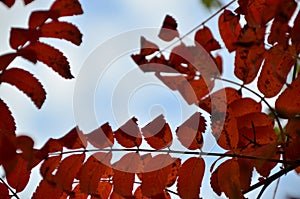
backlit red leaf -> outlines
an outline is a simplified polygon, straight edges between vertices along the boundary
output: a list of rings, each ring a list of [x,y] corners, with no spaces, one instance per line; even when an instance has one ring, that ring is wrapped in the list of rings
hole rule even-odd
[[[294,22],[294,24],[291,30],[291,34],[290,32],[292,42],[296,49],[297,49],[297,53],[299,54],[300,50],[300,37],[299,33],[300,29],[300,13],[299,11]]]
[[[108,122],[99,127],[100,128],[96,129],[90,133],[85,135],[86,136],[88,141],[95,147],[100,149],[108,147],[112,147],[114,143],[114,137],[113,132]]]
[[[174,39],[175,37],[179,37],[179,34],[177,30],[177,23],[173,17],[167,14],[163,22],[162,27],[158,36],[163,40],[166,41],[170,41]]]
[[[68,61],[66,57],[57,49],[47,44],[39,42],[35,42],[37,43],[33,43],[26,47],[21,50],[22,51],[30,50],[30,51],[35,53],[38,61],[40,61],[47,65],[55,71],[64,78],[69,79],[73,78],[73,77],[70,70],[70,66]]]
[[[239,23],[239,15],[234,15],[231,11],[227,10],[224,10],[224,13],[221,14],[218,22],[220,34],[225,44],[225,45],[229,52],[235,51],[236,47],[234,44],[237,40],[241,30],[241,26]]]
[[[132,194],[135,175],[135,174],[138,170],[139,165],[140,161],[140,157],[138,153],[126,153],[118,162],[114,163],[114,170],[113,181],[114,187],[113,191],[120,195],[124,197],[130,197],[134,194]]]
[[[43,37],[48,37],[55,38],[64,39],[71,42],[76,45],[80,45],[82,41],[82,35],[78,28],[74,25],[70,23],[66,22],[61,22],[55,21],[53,22],[47,23],[42,25],[40,29],[40,36]]]
[[[148,161],[144,168],[144,171],[142,175],[142,180],[141,187],[142,193],[144,196],[152,198],[154,196],[164,193],[164,189],[167,187],[169,175],[171,173],[172,169],[172,164],[174,161],[171,157],[170,155],[163,154],[159,154]]]
[[[184,199],[197,198],[199,198],[201,183],[202,185],[202,180],[204,175],[205,167],[205,163],[203,159],[201,158],[192,157],[192,158],[187,159],[182,165],[179,170],[178,176],[178,180],[177,189],[179,196]]]
[[[95,154],[94,154],[88,158],[88,159],[82,166],[78,174],[78,178],[81,184],[80,188],[83,193],[92,194],[98,194],[98,183],[100,180],[100,178],[108,177],[110,176],[107,176],[112,174],[112,169],[109,167],[111,158],[112,158],[112,154],[110,153],[103,153],[99,152]]]
[[[150,198],[143,195],[140,185],[135,191],[134,195],[135,199],[150,199]],[[151,197],[151,199],[171,199],[170,194],[167,192],[165,191],[162,193]]]
[[[198,112],[196,112],[182,124],[176,130],[176,134],[178,138],[178,139],[183,146],[191,150],[201,149],[203,144],[203,138],[202,134],[206,129],[205,118]]]
[[[276,101],[275,106],[277,111],[283,116],[288,118],[299,114],[300,112],[300,76],[298,76],[279,96]]]
[[[72,191],[70,195],[70,199],[87,199],[88,195],[84,193],[82,193],[80,187],[82,186],[79,184],[78,183]]]
[[[2,183],[0,183],[0,195],[1,199],[10,199],[11,197],[9,193],[8,187]]]
[[[18,88],[19,90],[24,92],[34,103],[38,108],[42,108],[41,107],[44,102],[46,98],[46,93],[41,83],[30,73],[29,72],[19,68],[10,68],[12,69],[4,70],[2,73],[0,77],[0,82],[5,82],[10,84]]]
[[[53,179],[57,186],[64,190],[69,191],[73,190],[72,189],[72,186],[74,179],[76,176],[79,170],[80,169],[85,157],[85,154],[77,154],[69,156],[62,160]]]
[[[47,10],[40,10],[36,11],[33,11],[30,16],[28,24],[31,29],[35,29],[35,28],[39,27],[45,23],[47,19],[51,18],[52,19],[57,20],[57,19],[59,16],[59,12],[55,11]]]
[[[240,177],[240,171],[238,162],[235,160],[230,159],[221,164],[218,168],[218,184],[220,188],[221,191],[225,193],[225,195],[229,198],[244,198],[241,190]]]
[[[157,51],[159,51],[159,47],[155,44],[154,43],[147,40],[146,39],[146,38],[142,36],[141,39],[141,44],[140,55],[145,56],[152,54]]]
[[[6,5],[6,6],[10,8],[11,7],[14,5],[15,1],[16,0],[2,0],[0,1]]]
[[[77,127],[74,127],[74,128],[67,133],[67,134],[57,140],[63,145],[61,146],[63,146],[69,149],[74,149],[85,148],[87,144],[87,142],[86,138],[83,134],[81,130]]]
[[[36,42],[39,38],[39,33],[37,30],[33,29],[28,29],[16,28],[12,28],[10,34],[10,45],[13,49],[17,49],[22,46],[27,42]]]
[[[1,134],[3,133],[6,137],[15,136],[16,127],[14,119],[11,112],[5,102],[3,102],[0,98],[0,119],[1,117],[0,124],[0,130]]]
[[[56,0],[52,5],[50,9],[52,11],[56,11],[58,12],[60,17],[65,16],[69,16],[82,14],[83,12],[80,2],[77,0]]]
[[[155,149],[161,149],[167,147],[169,147],[172,143],[172,133],[170,128],[168,124],[165,120],[163,116],[164,115],[160,115],[144,127],[141,130],[145,139],[150,146]]]
[[[59,188],[52,184],[51,184],[45,180],[42,180],[39,184],[36,190],[33,194],[32,199],[36,199],[47,198],[50,196],[53,198],[60,198],[63,194],[63,190]]]
[[[293,57],[293,53],[291,48],[284,50],[281,46],[277,45],[270,49],[266,52],[265,59],[262,70],[258,79],[257,85],[259,90],[264,94],[267,98],[276,96],[281,90],[286,81],[287,76],[293,66],[294,66],[295,62],[295,58]]]
[[[53,176],[52,172],[57,168],[60,162],[62,157],[60,156],[53,156],[48,158],[47,158],[42,164],[40,168],[40,173],[44,179],[49,180],[47,181],[52,181]]]
[[[300,139],[300,119],[298,118],[292,118],[291,120],[290,118],[286,126],[286,130],[289,140],[288,138],[288,143],[286,151],[286,158],[289,160],[293,160],[300,159],[300,153],[299,149]],[[300,167],[296,170],[300,171]],[[299,171],[298,173],[300,173]]]
[[[4,168],[6,172],[6,178],[9,185],[17,191],[15,192],[19,192],[23,190],[25,190],[24,189],[29,181],[30,176],[31,172],[27,167],[27,161],[24,160],[21,156],[22,155],[17,155],[16,157],[17,161],[15,166],[14,168],[10,168],[4,167]]]
[[[137,120],[136,118],[132,118],[123,125],[117,130],[113,133],[115,133],[115,137],[119,144],[120,144],[124,147],[129,148],[137,146],[137,147],[141,145],[142,141],[142,136],[139,128],[136,122],[137,122]]]
[[[2,70],[6,69],[9,65],[17,56],[17,54],[15,53],[10,53],[2,55],[0,57],[0,70]]]
[[[199,44],[208,52],[216,50],[221,48],[220,44],[218,42],[213,36],[211,30],[207,27],[206,26],[201,29],[198,30],[195,35],[195,41],[196,45]]]
[[[101,198],[105,199],[110,197],[109,196],[111,192],[112,188],[112,184],[108,182],[99,182],[98,185],[97,189],[95,194],[91,194],[91,199],[100,199],[98,198],[103,199]]]

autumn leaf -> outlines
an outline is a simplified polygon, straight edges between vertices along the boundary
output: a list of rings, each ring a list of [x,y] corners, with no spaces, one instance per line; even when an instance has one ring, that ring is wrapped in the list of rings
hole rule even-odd
[[[82,35],[78,28],[74,25],[70,23],[66,22],[59,22],[56,21],[48,23],[42,25],[40,29],[40,37],[46,37],[55,38],[64,39],[71,42],[76,45],[80,45],[82,41]]]
[[[292,28],[290,33],[292,42],[292,44],[295,48],[298,55],[300,51],[300,37],[298,33],[299,33],[300,29],[300,13],[299,11],[296,17],[294,22],[294,26]]]
[[[130,197],[133,195],[132,190],[133,192],[133,187],[135,174],[138,170],[138,169],[140,162],[140,155],[137,153],[127,153],[118,161],[113,165],[114,167],[114,174],[112,179],[113,181],[114,186],[113,191],[122,196],[126,198],[126,197]],[[123,182],[127,181],[126,182],[126,183]]]
[[[109,196],[111,192],[112,188],[112,184],[108,182],[99,182],[98,185],[97,189],[95,194],[91,194],[91,199],[105,198],[109,198]]]
[[[83,10],[82,10],[80,2],[77,0],[56,0],[52,5],[50,9],[52,11],[56,11],[58,12],[60,17],[65,16],[70,16],[83,14]]]
[[[171,16],[167,14],[163,22],[162,27],[159,33],[159,38],[165,41],[170,41],[174,39],[175,37],[179,37],[179,34],[177,30],[177,23],[175,19]]]
[[[35,42],[37,43],[32,43],[21,50],[19,51],[25,53],[25,54],[29,52],[34,52],[36,55],[37,60],[38,60],[49,66],[51,68],[64,78],[69,79],[73,78],[73,77],[70,70],[70,66],[68,61],[66,57],[57,49],[47,44],[39,42]],[[21,56],[27,56],[25,55],[21,54],[23,55]]]
[[[12,28],[10,32],[10,45],[12,48],[17,50],[18,49],[21,47],[23,47],[26,42],[37,42],[40,36],[38,31],[34,29],[13,28]]]
[[[287,124],[286,127],[286,132],[288,136],[288,141],[286,151],[286,158],[289,160],[293,160],[300,159],[299,147],[300,141],[300,124],[299,126],[300,119],[298,118],[293,118],[289,119]],[[299,167],[297,170],[299,171]]]
[[[81,130],[77,127],[74,127],[74,128],[67,133],[67,134],[57,140],[61,143],[62,146],[67,148],[70,149],[75,149],[84,148],[87,146],[87,142],[86,138],[83,134]]]
[[[17,57],[17,53],[6,53],[8,54],[1,55],[0,58],[0,70],[2,71],[6,69],[13,60]]]
[[[15,1],[16,0],[2,0],[0,1],[6,5],[6,6],[10,8],[11,7],[14,5]]]
[[[168,124],[165,120],[162,114],[153,120],[144,127],[141,130],[145,139],[149,145],[153,148],[158,150],[163,148],[168,147],[172,144],[172,133],[170,128]]]
[[[157,45],[152,42],[148,41],[145,37],[142,36],[141,38],[141,42],[140,40],[141,44],[140,55],[145,56],[151,55],[152,54],[157,51],[159,51],[159,47]]]
[[[237,41],[241,30],[241,26],[239,23],[239,19],[240,19],[239,15],[235,15],[230,11],[225,9],[224,11],[225,12],[221,14],[219,18],[218,24],[221,37],[224,42],[227,49],[230,52],[234,51],[236,48],[237,47],[233,44]]]
[[[77,184],[70,194],[70,199],[87,199],[88,195],[84,193],[82,193],[80,187],[82,186],[79,184]]]
[[[53,198],[60,198],[63,194],[63,190],[50,183],[47,180],[43,179],[45,180],[41,180],[37,188],[33,194],[32,199],[37,199],[46,198],[50,196]]]
[[[114,137],[113,132],[109,124],[110,123],[105,123],[100,127],[89,133],[85,135],[88,141],[95,147],[100,149],[108,147],[112,147],[114,143]]]
[[[141,145],[142,141],[142,136],[139,128],[136,123],[137,121],[137,119],[133,117],[133,118],[128,121],[124,124],[117,130],[114,132],[116,140],[118,141],[118,143],[124,147],[129,148],[137,146],[138,147]]]
[[[275,105],[276,109],[283,117],[288,118],[292,117],[299,114],[300,112],[300,102],[299,104],[300,98],[300,76],[298,76],[279,96],[276,101]]]
[[[0,77],[0,82],[4,82],[12,85],[16,87],[21,91],[25,93],[32,101],[36,106],[37,108],[41,108],[41,107],[44,102],[46,98],[46,93],[42,85],[37,78],[36,78],[30,73],[29,72],[19,68],[10,68],[12,69],[4,70],[2,73]]]
[[[2,99],[0,99],[0,119],[1,117],[0,124],[0,133],[8,137],[8,138],[12,136],[14,137],[15,136],[16,126],[15,121],[13,117],[11,112],[5,102],[2,101]]]
[[[0,197],[3,199],[10,199],[11,197],[9,193],[8,187],[4,184],[2,183],[0,183]]]
[[[150,198],[143,195],[142,191],[140,186],[138,187],[137,187],[134,193],[134,195],[135,199],[150,199]],[[151,197],[151,199],[171,199],[171,197],[169,193],[165,191],[162,193]]]
[[[59,17],[59,13],[58,11],[44,10],[39,10],[37,11],[33,11],[30,15],[28,23],[29,28],[34,29],[41,26],[42,25],[50,18],[50,19],[57,20]]]
[[[53,182],[56,183],[56,186],[60,187],[62,190],[71,191],[74,178],[75,178],[79,170],[80,169],[85,157],[85,154],[74,154],[72,155],[67,157],[62,160],[57,169],[57,171],[54,177],[53,178]]]
[[[196,45],[200,45],[199,44],[208,52],[216,50],[221,48],[220,44],[218,42],[213,36],[211,30],[207,27],[206,26],[198,30],[195,35],[195,41]]]
[[[178,138],[178,139],[182,145],[190,150],[192,150],[201,149],[203,144],[203,138],[202,133],[206,130],[206,126],[205,122],[206,122],[205,118],[198,112],[196,112],[176,129],[176,134]]]
[[[62,156],[54,156],[47,158],[41,165],[40,169],[40,173],[44,179],[48,180],[49,181],[53,181],[53,174],[52,174],[55,169],[57,169],[58,166],[61,160]]]

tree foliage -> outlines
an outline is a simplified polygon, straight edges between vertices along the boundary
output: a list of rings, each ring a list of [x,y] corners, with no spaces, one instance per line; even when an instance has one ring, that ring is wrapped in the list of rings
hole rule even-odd
[[[62,137],[57,139],[50,138],[40,149],[34,148],[34,141],[30,137],[17,135],[15,121],[9,108],[4,101],[0,99],[0,162],[5,172],[5,179],[1,179],[0,188],[0,198],[15,198],[27,185],[33,168],[40,164],[40,172],[42,179],[33,194],[32,198],[81,198],[160,198],[171,198],[173,193],[182,198],[199,198],[204,173],[210,172],[210,185],[217,195],[225,194],[229,198],[245,198],[245,194],[263,185],[260,196],[268,185],[288,172],[294,170],[299,172],[300,160],[299,148],[300,144],[300,77],[297,70],[300,50],[299,28],[300,20],[299,12],[295,14],[297,3],[293,0],[237,0],[238,5],[235,10],[227,10],[230,3],[219,10],[218,28],[223,41],[217,41],[209,27],[203,23],[198,26],[194,38],[196,44],[188,46],[182,40],[186,35],[180,36],[175,18],[167,14],[158,37],[166,42],[180,40],[179,44],[173,44],[169,57],[158,46],[141,35],[141,48],[139,53],[131,56],[139,68],[146,73],[152,73],[172,90],[178,91],[188,104],[194,104],[210,115],[215,114],[224,117],[224,126],[218,118],[214,119],[208,132],[215,136],[217,144],[226,151],[222,153],[209,153],[201,150],[204,142],[203,134],[208,128],[206,119],[198,111],[185,121],[173,132],[162,114],[143,127],[138,126],[136,117],[131,118],[114,132],[107,122],[94,131],[86,133],[75,127]],[[62,21],[60,17],[78,15],[84,13],[78,0],[56,0],[48,10],[39,10],[31,13],[27,28],[11,28],[9,44],[14,51],[0,56],[0,82],[10,84],[27,95],[37,108],[41,108],[46,98],[46,93],[40,81],[29,72],[23,69],[9,67],[11,62],[17,57],[21,57],[33,63],[42,62],[64,78],[68,79],[73,78],[68,60],[63,53],[54,47],[42,42],[40,38],[52,38],[63,39],[77,45],[81,44],[82,35],[76,26],[68,22]],[[223,43],[230,54],[234,53],[234,74],[242,83],[235,82],[223,78],[222,73],[228,66],[222,66],[222,57],[214,52],[221,49]],[[201,49],[205,50],[216,64],[218,71],[214,71],[199,60]],[[220,165],[206,169],[204,155],[219,157]],[[223,81],[234,85],[220,90],[214,90],[215,81]],[[176,151],[171,149],[174,139],[178,139],[186,151]],[[112,151],[127,152],[117,161],[112,161]],[[256,182],[251,182],[254,169],[262,177]],[[171,157],[175,153],[181,153],[191,157],[184,159]],[[245,96],[244,90],[252,92],[260,101]],[[257,90],[246,87],[257,78]],[[270,175],[273,168],[279,164],[283,164],[279,171]],[[1,1],[10,8],[14,4],[14,0]],[[269,104],[268,99],[275,97],[275,108]],[[264,103],[269,109],[271,114],[266,113],[262,107]],[[292,26],[290,22],[292,15],[296,16]],[[155,132],[156,126],[161,126],[160,131]],[[152,149],[142,149],[145,144]],[[225,99],[221,97],[223,91],[226,95]],[[118,144],[121,148],[111,148]],[[32,2],[24,0],[25,5]],[[93,151],[87,148],[93,146]]]

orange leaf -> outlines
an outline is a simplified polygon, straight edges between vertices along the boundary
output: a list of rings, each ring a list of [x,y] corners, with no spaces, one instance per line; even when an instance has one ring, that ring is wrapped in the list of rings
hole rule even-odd
[[[91,194],[91,199],[97,199],[102,198],[100,199],[104,198],[103,199],[109,198],[109,196],[111,192],[112,188],[112,184],[108,182],[99,182],[98,185],[97,189],[95,194]]]
[[[114,174],[112,179],[113,181],[114,187],[113,191],[122,196],[126,198],[126,197],[130,197],[132,196],[133,186],[135,176],[135,172],[139,171],[138,170],[138,167],[140,163],[140,157],[138,153],[126,153],[118,162],[114,163]]]
[[[61,142],[62,146],[63,146],[69,149],[74,149],[85,148],[87,144],[87,141],[81,130],[77,127],[74,127],[74,128],[67,133],[67,134],[57,140],[60,142]]]
[[[49,66],[51,68],[64,78],[69,79],[73,78],[72,74],[71,73],[69,63],[63,53],[61,52],[57,49],[47,44],[39,42],[35,42],[37,43],[32,43],[26,47],[19,51],[24,53],[25,54],[29,52],[34,52],[36,55],[37,60],[38,60]],[[23,55],[21,56],[25,56],[27,55]]]
[[[35,28],[39,27],[45,23],[47,19],[52,18],[50,19],[56,20],[59,16],[59,12],[55,11],[47,10],[40,10],[36,11],[33,11],[30,15],[30,16],[28,24],[31,29],[35,29]]]
[[[202,181],[204,174],[205,168],[205,164],[204,159],[200,158],[193,157],[188,159],[184,162],[180,168],[178,175],[178,178],[177,191],[180,197],[184,199],[197,198],[199,198],[201,183],[202,185]]]
[[[54,177],[53,176],[54,183],[63,190],[70,191],[72,190],[72,186],[74,179],[76,176],[79,170],[80,169],[85,157],[85,154],[76,154],[67,157],[61,161],[61,162]]]
[[[168,176],[167,187],[170,187],[176,182],[180,166],[181,166],[181,159],[177,158],[172,164],[171,172],[170,172]]]
[[[15,136],[16,127],[14,119],[11,112],[5,102],[3,102],[0,98],[0,119],[1,117],[0,124],[0,133],[8,137]]]
[[[70,23],[66,22],[61,22],[55,21],[53,22],[47,23],[42,25],[40,29],[40,36],[43,37],[48,37],[55,38],[64,39],[71,42],[76,45],[80,45],[82,41],[82,35],[78,28],[74,25]]]
[[[142,138],[140,130],[136,122],[138,120],[134,117],[128,121],[117,130],[113,133],[115,133],[115,137],[119,144],[123,146],[124,147],[129,148],[137,146],[138,147],[140,146],[142,142]]]
[[[9,195],[9,191],[7,186],[2,183],[0,183],[0,195],[1,199],[9,199],[12,197]]]
[[[2,73],[0,77],[0,82],[5,82],[12,85],[16,87],[21,91],[22,91],[33,101],[36,106],[36,107],[41,108],[41,107],[44,102],[46,98],[46,93],[41,83],[30,73],[29,72],[19,68],[10,68],[12,69],[4,70]]]
[[[201,149],[203,144],[203,141],[202,132],[203,134],[206,128],[205,119],[199,112],[196,112],[182,124],[176,130],[176,134],[178,138],[178,139],[183,146],[191,150]]]
[[[52,5],[50,9],[52,11],[56,11],[58,12],[60,17],[65,16],[79,15],[83,13],[83,11],[81,7],[80,2],[77,0],[56,0]]]
[[[101,149],[108,147],[112,147],[114,143],[114,137],[113,132],[109,124],[110,123],[105,123],[100,127],[88,134],[86,134],[87,140],[95,147]]]
[[[300,112],[300,102],[299,104],[300,98],[300,76],[298,76],[279,96],[276,101],[275,106],[277,111],[283,116],[287,118],[294,117],[294,116],[299,114]]]
[[[0,70],[2,71],[6,69],[13,60],[17,57],[17,53],[9,53],[7,54],[1,55],[0,58]]]
[[[87,199],[88,195],[84,193],[82,193],[80,187],[81,189],[81,184],[77,184],[73,190],[72,191],[70,195],[70,199]]]
[[[59,188],[45,180],[41,180],[36,190],[33,194],[32,199],[36,199],[49,198],[50,195],[53,198],[60,198],[63,194],[63,190]]]
[[[53,172],[58,166],[61,160],[62,156],[53,156],[48,158],[47,158],[42,164],[40,168],[40,172],[43,178],[49,181],[52,181],[53,176]]]
[[[144,171],[142,175],[142,180],[141,187],[143,195],[151,198],[156,195],[161,194],[165,191],[164,190],[167,186],[168,182],[168,178],[172,170],[172,163],[174,162],[173,157],[172,159],[170,155],[163,154],[159,154],[148,161],[144,168]]]
[[[207,27],[206,26],[201,29],[198,30],[195,35],[195,41],[196,45],[199,44],[208,52],[216,50],[221,48],[220,44],[218,42],[213,36],[211,30]]]
[[[17,161],[15,166],[13,167],[15,168],[7,168],[6,164],[5,166],[4,164],[4,168],[6,172],[6,177],[8,184],[18,192],[22,191],[26,187],[30,177],[31,171],[27,169],[27,161],[26,161],[22,158],[20,154],[19,154],[15,156]]]
[[[141,38],[141,42],[140,40],[141,44],[140,55],[145,56],[150,55],[157,51],[159,51],[159,47],[155,44],[147,40],[146,39],[146,38],[142,36]]]
[[[167,14],[163,22],[162,27],[159,33],[159,38],[165,41],[170,41],[174,39],[175,37],[179,37],[179,34],[177,30],[177,23],[173,17]]]
[[[158,150],[163,148],[168,147],[172,144],[172,133],[170,128],[168,124],[165,120],[163,116],[164,115],[160,115],[141,129],[142,132],[145,139],[149,145],[153,148]]]
[[[80,188],[83,193],[92,194],[97,194],[98,187],[98,183],[100,180],[100,178],[106,177],[110,177],[105,175],[107,175],[107,174],[111,175],[113,170],[109,167],[112,156],[112,154],[110,153],[104,153],[98,152],[89,157],[87,161],[82,165],[78,174],[78,178],[81,184]]]
[[[10,34],[10,45],[12,48],[17,50],[18,48],[22,47],[25,43],[31,41],[29,42],[34,42],[38,41],[39,37],[39,33],[37,30],[33,29],[14,28],[13,28],[12,27]]]
[[[235,160],[230,159],[222,163],[218,168],[218,184],[221,191],[225,193],[225,195],[229,198],[244,198],[244,197],[242,193],[240,181],[240,171],[238,162]]]
[[[286,127],[286,132],[288,136],[288,143],[286,151],[286,158],[289,160],[295,160],[300,159],[299,145],[300,143],[300,124],[299,126],[300,119],[298,118],[291,118],[293,119],[289,119],[287,124]]]
[[[135,190],[134,195],[135,199],[150,199],[150,198],[143,195],[142,191],[140,186]],[[151,199],[171,199],[171,198],[168,192],[165,191],[162,193],[151,197]]]
[[[258,79],[257,85],[259,90],[268,98],[276,96],[281,90],[286,81],[287,76],[293,66],[294,66],[295,62],[295,58],[293,57],[293,53],[291,48],[284,50],[280,45],[276,45],[270,49],[266,52],[265,59],[262,70]]]
[[[235,50],[236,48],[234,45],[234,44],[237,40],[241,30],[241,26],[239,23],[239,15],[234,15],[231,11],[227,10],[224,10],[224,13],[220,15],[218,23],[219,27],[220,34],[223,41],[224,41],[225,45],[229,52],[231,52]]]
[[[253,166],[249,160],[240,158],[237,161],[239,166],[240,180],[240,186],[242,190],[248,190],[251,184],[251,179],[253,171]]]

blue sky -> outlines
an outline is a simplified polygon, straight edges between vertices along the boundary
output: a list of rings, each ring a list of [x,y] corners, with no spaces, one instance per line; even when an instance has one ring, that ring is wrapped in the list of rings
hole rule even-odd
[[[83,15],[67,18],[65,19],[77,25],[83,34],[83,44],[79,47],[75,46],[65,41],[44,39],[64,52],[70,62],[73,75],[77,77],[82,67],[92,51],[104,42],[122,33],[142,28],[159,28],[166,14],[172,15],[177,20],[180,33],[183,34],[199,24],[212,14],[202,6],[198,0],[183,1],[173,0],[158,0],[148,1],[134,0],[118,1],[114,0],[108,1],[81,1],[83,9],[85,13]],[[0,94],[10,107],[16,119],[19,134],[24,134],[32,136],[36,142],[35,146],[42,146],[45,141],[51,137],[59,137],[63,135],[76,125],[74,116],[73,97],[76,78],[72,80],[65,80],[58,75],[43,64],[39,64],[33,65],[24,60],[18,59],[11,64],[15,67],[23,67],[27,69],[40,79],[47,91],[47,99],[41,110],[37,110],[31,102],[21,93],[9,86],[5,85],[1,85],[0,90]],[[158,83],[154,85],[151,89],[156,90],[156,95],[161,98],[151,98],[150,94],[143,103],[143,98],[149,94],[142,90],[133,96],[135,104],[129,104],[130,114],[152,116],[157,114],[161,111],[165,112],[171,121],[175,123],[179,122],[173,114],[181,114],[182,109],[178,109],[178,104],[182,105],[178,95],[168,91]],[[8,10],[0,4],[0,18],[2,19],[0,25],[0,53],[2,54],[10,51],[8,41],[9,30],[11,26],[18,27],[27,27],[27,21],[31,11],[39,9],[47,9],[52,1],[35,0],[33,3],[24,8],[21,1],[18,1],[12,9]],[[286,193],[300,193],[295,187],[289,185],[297,184],[296,178],[289,173],[290,177],[286,177],[281,180],[278,192],[277,198],[283,198]],[[109,98],[106,97],[104,92],[100,88],[99,93],[95,92],[95,100],[100,102],[95,104],[95,108],[108,107]],[[96,113],[100,124],[106,120],[110,121],[114,121],[113,112],[107,113],[110,109],[105,109],[105,111]],[[209,179],[205,178],[203,182],[202,196],[205,198],[218,198],[209,191]],[[22,195],[22,198],[29,198],[28,194],[31,192],[36,185],[35,177],[39,177],[37,171],[32,178],[32,183]],[[216,32],[217,28],[217,17],[212,20],[206,25]],[[232,57],[228,57],[228,61],[225,62],[226,69],[226,73],[232,73],[233,67],[227,67],[226,63],[232,63]],[[269,192],[264,194],[264,198],[268,198],[274,189],[274,184],[268,188]],[[153,78],[148,75],[149,81],[154,82]],[[136,38],[137,45],[139,45],[139,38]],[[138,67],[130,64],[130,68]],[[193,40],[193,33],[189,36]],[[127,110],[128,107],[119,107]],[[216,38],[220,37],[215,33]],[[209,162],[213,158],[208,158]],[[166,98],[170,100],[167,103]]]

